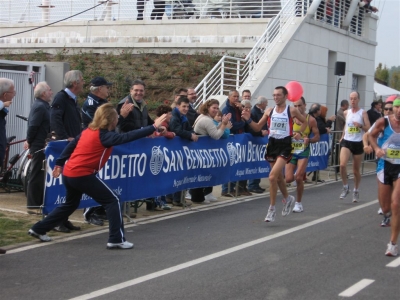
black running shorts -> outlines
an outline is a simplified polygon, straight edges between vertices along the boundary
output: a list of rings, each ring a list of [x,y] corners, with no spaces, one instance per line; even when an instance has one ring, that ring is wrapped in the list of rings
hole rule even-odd
[[[266,155],[265,157],[268,162],[276,162],[277,158],[281,157],[286,160],[288,164],[292,157],[292,138],[289,136],[282,139],[269,138],[267,148]]]
[[[361,140],[360,142],[348,141],[344,139],[343,138],[340,144],[340,147],[343,147],[348,148],[353,155],[359,155],[364,153],[363,148],[363,143]]]

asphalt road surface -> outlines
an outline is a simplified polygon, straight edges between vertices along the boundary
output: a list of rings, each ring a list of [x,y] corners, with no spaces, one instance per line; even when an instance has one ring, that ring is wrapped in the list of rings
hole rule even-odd
[[[304,212],[282,217],[280,213],[283,204],[277,203],[278,212],[275,222],[265,224],[264,220],[269,202],[264,195],[202,208],[126,226],[127,240],[135,243],[134,250],[106,250],[107,231],[103,230],[46,243],[35,242],[31,245],[12,250],[0,257],[0,294],[2,299],[215,299],[342,299],[400,299],[399,273],[400,258],[391,258],[384,256],[391,229],[379,227],[382,217],[378,215],[376,176],[367,176],[362,178],[359,203],[353,204],[351,194],[343,201],[338,199],[342,187],[340,182],[317,186],[306,190],[303,198]]]

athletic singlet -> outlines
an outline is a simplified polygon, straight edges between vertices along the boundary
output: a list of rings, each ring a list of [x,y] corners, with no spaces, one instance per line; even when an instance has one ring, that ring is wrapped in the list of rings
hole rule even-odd
[[[399,165],[400,163],[400,133],[395,132],[391,126],[389,119],[388,122],[388,126],[385,128],[384,133],[382,139],[382,144],[381,149],[385,150],[385,155],[381,158],[393,164]],[[387,128],[391,128],[388,131]]]
[[[383,132],[384,133],[381,133],[377,140],[377,143],[380,148],[384,149],[383,146],[389,139],[393,134],[395,134],[400,135],[400,134],[394,132],[387,117],[385,117],[385,128]],[[378,160],[377,170],[377,174],[378,173],[384,169],[384,161],[386,160],[385,157],[382,157],[382,158]],[[400,146],[400,142],[398,145]],[[375,122],[374,125],[376,124]]]
[[[292,138],[292,146],[293,150],[292,153],[297,154],[304,152],[304,151],[306,148],[304,143],[304,139],[294,140],[296,139]],[[311,129],[309,125],[309,115],[308,113],[306,118],[307,126],[305,130],[304,129],[303,134],[307,137],[310,135],[311,131]],[[293,131],[296,132],[296,131],[299,132],[301,128],[302,125],[298,125],[295,121],[293,124]],[[307,149],[309,146],[308,144]]]
[[[292,136],[293,132],[293,121],[290,114],[290,106],[288,105],[287,104],[285,110],[281,113],[277,113],[276,111],[276,107],[272,110],[271,111],[268,121],[269,134],[269,138],[282,139],[283,139],[289,136]]]
[[[361,124],[364,125],[363,114],[362,116],[364,110],[360,108],[357,112],[353,113],[351,108],[347,112],[346,121],[344,131],[345,129],[344,139],[348,141],[357,142],[363,141],[362,140],[362,139],[364,132],[361,128],[355,126],[353,122],[356,122]]]

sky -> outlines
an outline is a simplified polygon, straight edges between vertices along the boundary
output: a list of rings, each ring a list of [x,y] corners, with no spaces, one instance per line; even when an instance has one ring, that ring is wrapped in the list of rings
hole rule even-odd
[[[377,34],[377,39],[378,45],[376,49],[375,66],[376,66],[380,63],[387,66],[389,69],[393,66],[400,66],[400,0],[373,0],[371,4],[379,9],[378,16],[379,16]]]

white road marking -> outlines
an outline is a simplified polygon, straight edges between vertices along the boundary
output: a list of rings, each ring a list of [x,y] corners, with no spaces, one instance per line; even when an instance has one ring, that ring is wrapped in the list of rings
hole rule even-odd
[[[286,235],[324,222],[344,215],[375,204],[379,201],[375,200],[328,216],[327,216],[283,231],[269,236],[258,239],[224,250],[184,263],[140,277],[130,280],[83,295],[70,299],[71,300],[77,300],[90,299],[98,297],[147,281],[184,269],[236,252]]]
[[[392,268],[400,266],[400,257],[394,260],[385,266],[388,267],[394,267]]]
[[[341,293],[340,292],[339,296],[344,297],[351,297],[374,282],[376,280],[366,279],[362,279],[362,280],[350,287]]]

